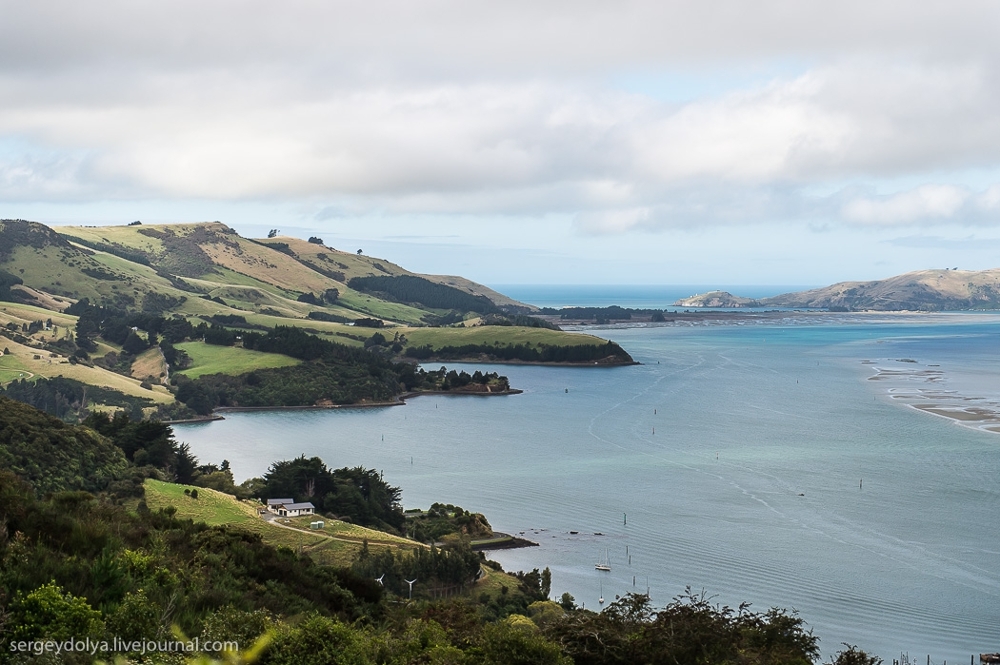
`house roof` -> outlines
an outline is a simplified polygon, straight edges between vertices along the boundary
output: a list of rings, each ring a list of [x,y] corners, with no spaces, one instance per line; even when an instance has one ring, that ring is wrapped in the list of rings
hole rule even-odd
[[[267,506],[272,506],[284,504],[292,504],[295,500],[292,498],[279,498],[275,499],[267,499]]]
[[[303,503],[292,503],[284,504],[284,508],[287,510],[293,510],[314,509],[314,505],[310,502],[305,502]]]

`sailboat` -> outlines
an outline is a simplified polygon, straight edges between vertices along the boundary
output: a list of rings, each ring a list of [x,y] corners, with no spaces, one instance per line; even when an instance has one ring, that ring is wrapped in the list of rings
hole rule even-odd
[[[602,571],[611,571],[610,561],[606,549],[606,554],[604,558],[595,564],[595,569]]]
[[[603,582],[601,582],[601,591],[599,599],[599,604],[603,605],[604,601],[603,592]]]

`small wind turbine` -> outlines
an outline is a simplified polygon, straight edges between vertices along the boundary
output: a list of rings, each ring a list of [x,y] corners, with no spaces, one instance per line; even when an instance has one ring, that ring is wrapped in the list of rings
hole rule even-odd
[[[413,584],[417,581],[416,577],[414,580],[403,580],[408,583],[409,587],[409,595],[408,599],[412,600],[412,590]]]
[[[384,572],[383,575],[378,578],[377,578],[374,580],[382,586],[384,586],[383,580],[385,576]]]

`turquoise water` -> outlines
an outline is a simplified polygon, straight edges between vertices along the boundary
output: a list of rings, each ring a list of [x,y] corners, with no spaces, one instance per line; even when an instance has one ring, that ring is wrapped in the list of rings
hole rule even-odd
[[[318,454],[332,467],[361,465],[382,469],[389,481],[402,487],[407,508],[443,501],[485,513],[497,530],[524,534],[542,546],[493,554],[508,569],[552,568],[554,597],[567,590],[593,610],[603,587],[605,598],[648,587],[655,603],[664,604],[689,586],[723,604],[794,608],[816,632],[827,655],[849,641],[889,659],[901,652],[964,663],[970,654],[1000,649],[1000,488],[1000,435],[912,409],[909,394],[926,389],[987,405],[1000,400],[1000,324],[995,317],[979,315],[885,316],[824,315],[753,325],[615,328],[599,332],[620,343],[643,365],[616,368],[488,367],[506,374],[523,395],[489,398],[423,396],[394,408],[226,414],[226,421],[176,427],[177,434],[203,461],[229,460],[238,479],[265,473],[271,460]],[[593,564],[608,552],[613,571],[599,574]]]

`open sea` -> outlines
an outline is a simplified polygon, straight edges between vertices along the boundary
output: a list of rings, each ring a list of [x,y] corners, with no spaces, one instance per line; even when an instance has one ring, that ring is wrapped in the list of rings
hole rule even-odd
[[[721,604],[795,609],[820,638],[825,658],[849,642],[883,657],[965,663],[972,654],[1000,649],[1000,314],[802,314],[769,321],[706,325],[637,325],[586,329],[620,343],[641,365],[613,368],[475,366],[505,374],[524,394],[491,398],[424,396],[393,408],[229,413],[224,421],[174,426],[177,435],[206,463],[228,459],[238,480],[264,474],[273,460],[318,455],[333,467],[362,465],[383,470],[387,481],[402,487],[405,507],[426,507],[436,500],[484,513],[496,530],[520,534],[541,546],[491,554],[509,570],[550,567],[555,598],[567,591],[588,608],[599,609],[597,598],[649,590],[654,604],[663,605],[688,588]],[[598,572],[593,564],[608,555],[612,572]],[[567,294],[578,305],[609,304]]]

